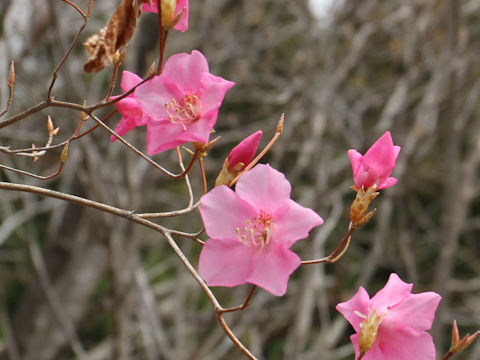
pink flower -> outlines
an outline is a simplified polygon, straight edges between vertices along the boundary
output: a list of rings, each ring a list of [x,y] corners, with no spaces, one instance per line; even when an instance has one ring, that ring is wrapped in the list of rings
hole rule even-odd
[[[366,189],[376,184],[378,189],[384,189],[392,186],[397,182],[397,178],[389,177],[392,171],[395,167],[395,162],[401,148],[400,146],[394,146],[390,132],[388,131],[377,140],[363,156],[357,150],[351,149],[348,153],[352,167],[354,181],[356,188],[361,188],[362,186]]]
[[[240,171],[252,161],[256,152],[261,139],[263,134],[261,130],[259,130],[252,134],[243,140],[236,146],[232,150],[228,156],[227,160],[228,164],[228,170],[232,170],[238,163],[244,163]]]
[[[209,286],[222,286],[231,287],[247,283],[254,284],[278,296],[285,294],[289,277],[301,263],[300,258],[289,249],[295,242],[308,236],[309,231],[314,227],[322,224],[324,220],[312,210],[303,207],[290,199],[291,186],[283,174],[267,165],[257,165],[239,179],[235,192],[223,184],[216,187],[201,198],[200,211],[209,238],[201,251],[199,262],[199,272]]]
[[[134,93],[133,93],[115,103],[115,104],[122,116],[122,118],[116,127],[115,132],[121,136],[122,136],[137,126],[142,126],[147,125],[148,115],[144,113]],[[121,83],[121,87],[124,92],[127,92],[143,80],[135,74],[128,71],[123,71]],[[118,138],[112,135],[111,140],[113,143]],[[111,96],[110,99],[111,101],[119,96]]]
[[[357,333],[351,336],[351,340],[355,348],[356,360],[362,351],[366,353],[362,360],[384,360],[388,359],[403,360],[435,360],[435,347],[431,335],[425,332],[431,328],[436,309],[441,299],[440,295],[433,292],[427,292],[416,294],[410,293],[413,285],[405,283],[395,274],[391,274],[387,284],[371,300],[365,289],[361,287],[353,298],[346,302],[338,304],[336,308],[350,323]]]
[[[174,13],[172,18],[176,17],[183,9],[183,12],[178,22],[173,28],[177,30],[184,33],[188,28],[188,22],[189,4],[188,0],[177,0]],[[141,8],[142,12],[149,12],[158,13],[157,0],[149,0],[149,2],[142,3]],[[171,3],[173,2],[170,0],[166,3]],[[175,4],[175,1],[172,3]],[[166,0],[161,0],[164,1]],[[162,8],[163,10],[163,5]]]
[[[139,87],[134,93],[144,110],[148,112],[151,118],[147,125],[147,152],[151,155],[169,149],[187,142],[194,142],[207,143],[210,133],[216,122],[219,108],[227,91],[232,87],[234,83],[210,74],[208,64],[204,56],[198,51],[194,50],[191,54],[182,53],[171,56],[166,62],[162,73]]]

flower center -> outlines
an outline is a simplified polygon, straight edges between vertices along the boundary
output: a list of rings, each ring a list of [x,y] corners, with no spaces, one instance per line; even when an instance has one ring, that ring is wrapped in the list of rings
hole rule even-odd
[[[385,316],[387,312],[384,312],[378,316],[375,309],[372,309],[367,316],[364,315],[358,312],[355,312],[356,315],[361,317],[365,319],[360,325],[361,329],[359,339],[359,348],[362,353],[366,353],[373,345],[377,337],[379,325]]]
[[[235,230],[238,238],[241,242],[247,246],[261,249],[268,245],[271,241],[271,236],[273,224],[272,223],[272,215],[268,213],[261,210],[259,214],[254,218],[246,221],[246,226],[241,230],[238,226]]]
[[[166,110],[169,115],[169,120],[175,124],[179,124],[183,126],[184,130],[186,130],[186,126],[197,121],[200,117],[200,103],[198,95],[194,93],[191,93],[184,96],[178,103],[176,99],[173,99],[169,102],[165,103]]]

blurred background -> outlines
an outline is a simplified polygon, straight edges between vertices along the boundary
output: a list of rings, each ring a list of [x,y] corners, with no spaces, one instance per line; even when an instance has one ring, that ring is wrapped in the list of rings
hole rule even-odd
[[[236,82],[223,103],[215,131],[223,137],[205,161],[211,187],[226,155],[238,141],[260,128],[264,131],[263,145],[267,143],[281,114],[285,113],[285,132],[264,161],[285,173],[293,186],[293,198],[303,205],[315,209],[326,223],[292,248],[304,259],[326,256],[347,232],[349,207],[354,196],[347,150],[353,147],[364,153],[379,136],[390,129],[395,143],[403,147],[393,174],[399,182],[372,202],[378,212],[369,224],[355,233],[347,254],[337,264],[303,266],[293,273],[286,296],[277,298],[259,288],[247,310],[225,316],[236,335],[261,359],[338,360],[354,358],[349,337],[354,331],[336,311],[335,305],[350,298],[361,284],[372,295],[383,287],[391,272],[396,272],[404,281],[414,283],[414,292],[435,291],[443,296],[432,330],[439,356],[449,348],[451,322],[456,318],[462,335],[480,328],[480,123],[478,119],[480,92],[480,0],[363,0],[359,1],[271,0],[191,0],[190,5],[190,27],[186,33],[170,32],[167,55],[199,49],[208,59],[212,73]],[[210,302],[158,233],[115,217],[67,203],[30,194],[0,191],[0,359],[25,360],[72,359],[244,359],[218,324]],[[63,175],[45,182],[0,170],[0,180],[41,186],[136,211],[166,211],[184,207],[188,201],[184,182],[169,179],[118,143],[110,144],[108,133],[100,129],[72,144]],[[61,0],[1,0],[0,9],[0,102],[2,109],[8,98],[8,62],[15,59],[16,75],[15,97],[7,118],[40,102],[46,96],[51,74],[83,22],[79,14]],[[53,94],[60,100],[93,104],[105,97],[111,77],[111,67],[97,74],[82,73],[87,53],[79,43],[60,73]],[[80,121],[79,114],[67,109],[47,109],[0,131],[0,145],[23,148],[46,143],[46,118],[49,114],[60,131],[55,141],[67,139]],[[143,76],[157,56],[156,17],[152,14],[142,14],[122,68]],[[1,163],[45,175],[56,172],[61,150],[48,152],[40,161],[0,154]],[[91,19],[81,38],[81,42],[102,28],[120,1],[95,1]],[[243,286],[232,289],[215,288],[215,293],[225,306],[241,304],[251,287]],[[202,227],[197,213],[158,222],[185,231],[197,231]],[[196,267],[200,246],[189,239],[176,239]],[[138,128],[127,135],[128,141],[145,150],[145,128]],[[175,151],[155,155],[154,159],[176,172]],[[480,360],[480,341],[454,358]],[[197,197],[202,193],[198,168],[190,176]],[[77,5],[86,10],[88,0],[77,0]],[[111,108],[97,113],[104,117]],[[109,121],[114,127],[119,117]]]

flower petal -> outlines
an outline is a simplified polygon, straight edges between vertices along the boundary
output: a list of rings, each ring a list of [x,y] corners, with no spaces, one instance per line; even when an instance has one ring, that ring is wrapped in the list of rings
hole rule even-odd
[[[288,210],[283,212],[277,217],[275,213],[273,217],[276,227],[276,241],[281,241],[288,248],[295,243],[295,242],[308,236],[310,230],[315,227],[323,224],[323,219],[315,212],[311,209],[303,207],[294,201],[290,199],[288,201]]]
[[[222,78],[211,74],[205,71],[202,75],[200,82],[201,83],[200,88],[201,90],[199,95],[201,103],[202,113],[208,113],[209,111],[218,109],[221,105],[227,91],[235,85],[235,83],[231,81],[226,80]]]
[[[244,284],[252,267],[252,263],[253,253],[252,249],[246,246],[237,239],[218,239],[212,238],[207,240],[201,251],[199,262],[199,273],[209,286],[224,286],[231,287]]]
[[[158,153],[175,147],[184,143],[179,137],[184,131],[182,126],[177,124],[173,124],[167,121],[150,121],[147,125],[147,153],[150,155],[154,155]]]
[[[172,89],[166,86],[164,79],[159,76],[155,76],[155,77],[138,87],[135,91],[135,96],[138,100],[142,109],[148,112],[154,120],[169,120],[169,115],[164,104],[171,102],[177,95],[176,93],[172,93]]]
[[[381,329],[381,338],[377,338],[378,346],[387,359],[404,360],[435,360],[435,347],[431,335],[425,332],[416,332],[404,326],[396,326],[396,327]]]
[[[356,176],[363,157],[363,155],[358,152],[358,151],[354,149],[350,149],[347,153],[351,163],[352,171],[354,177]]]
[[[390,324],[402,324],[418,331],[425,331],[430,329],[434,320],[435,312],[441,299],[441,296],[433,292],[424,292],[417,294],[412,294],[396,306],[389,311],[385,319]]]
[[[237,163],[242,162],[245,166],[249,164],[253,159],[257,150],[259,144],[262,137],[263,131],[259,130],[244,139],[237,145],[233,148],[227,158],[229,170],[237,164]]]
[[[142,81],[142,78],[135,74],[131,72],[127,71],[123,71],[122,74],[121,87],[124,92],[128,91],[134,87]]]
[[[189,1],[187,0],[178,0],[174,15],[175,16],[177,16],[179,12],[183,10],[183,13],[176,25],[173,28],[181,32],[185,32],[188,28],[189,6]]]
[[[194,49],[191,54],[181,53],[173,55],[167,59],[163,69],[162,75],[166,75],[175,82],[180,90],[187,92],[192,89],[198,89],[201,85],[201,80],[204,74],[209,72],[209,67],[206,59],[202,53]]]
[[[256,252],[254,258],[252,267],[254,268],[247,278],[247,282],[254,284],[266,290],[276,296],[281,296],[285,294],[287,289],[288,279],[295,269],[299,267],[301,262],[300,258],[294,253],[281,244],[277,243],[268,248],[264,248],[261,250]]]
[[[368,315],[369,309],[369,305],[370,301],[369,296],[366,290],[362,287],[360,287],[356,294],[348,301],[337,304],[336,309],[338,311],[348,320],[357,333],[361,331],[360,325],[365,319],[354,313],[357,312],[366,316]]]
[[[363,164],[368,168],[372,169],[381,177],[388,177],[391,173],[395,165],[395,160],[397,155],[399,150],[395,150],[390,132],[387,131],[370,147],[363,157]],[[395,151],[397,151],[397,154],[395,156]]]
[[[213,189],[202,197],[199,207],[200,212],[207,234],[212,238],[237,238],[236,228],[243,229],[247,221],[255,217],[257,212],[247,203],[243,200],[233,191],[224,184]]]
[[[391,307],[403,301],[409,296],[411,295],[413,284],[409,284],[402,281],[396,273],[392,273],[389,278],[384,288],[377,292],[377,293],[371,300],[372,303],[378,314],[382,313],[387,310],[388,307]]]
[[[236,186],[236,191],[238,195],[252,205],[257,211],[262,210],[272,214],[274,213],[276,209],[285,204],[290,200],[291,185],[286,179],[284,174],[274,169],[268,165],[258,164],[252,169],[240,177]]]
[[[380,186],[378,186],[377,190],[385,189],[391,187],[396,184],[398,180],[396,178],[392,177],[388,177]]]

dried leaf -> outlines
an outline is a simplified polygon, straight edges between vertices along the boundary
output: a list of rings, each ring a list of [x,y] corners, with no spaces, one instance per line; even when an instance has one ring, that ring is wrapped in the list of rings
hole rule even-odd
[[[134,34],[136,26],[137,17],[139,16],[139,8],[138,3],[134,0],[122,0],[122,2],[111,17],[106,27],[99,30],[98,33],[92,36],[83,43],[90,56],[84,67],[84,71],[88,73],[93,71],[97,72],[103,69],[105,66],[113,64],[114,56],[117,51],[122,47],[126,46]]]

